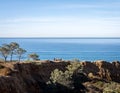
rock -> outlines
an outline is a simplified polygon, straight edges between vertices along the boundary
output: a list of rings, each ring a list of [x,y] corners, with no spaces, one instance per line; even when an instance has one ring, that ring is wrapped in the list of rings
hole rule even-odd
[[[64,71],[66,70],[66,66],[70,64],[70,62],[59,62],[57,63],[53,62],[49,62],[48,61],[38,64],[38,62],[34,63],[0,63],[1,67],[0,72],[0,93],[47,93],[46,82],[49,80],[51,72],[56,68],[61,70]],[[115,61],[111,63],[104,61],[99,60],[99,61],[94,62],[90,62],[86,61],[87,62],[83,62],[79,63],[83,66],[83,72],[85,73],[84,79],[87,80],[83,82],[89,82],[85,84],[92,85],[89,83],[93,81],[95,82],[100,80],[104,82],[105,81],[111,81],[120,83],[120,63],[119,61]],[[85,85],[87,87],[85,88],[91,91],[87,92],[84,93],[92,93],[97,92],[102,93],[101,90],[94,86],[89,86]],[[89,81],[86,79],[85,78],[90,78],[90,81]],[[80,92],[83,93],[85,92]]]
[[[83,69],[84,67],[83,71],[88,75],[89,73],[93,73],[91,74],[95,76],[93,77],[99,77],[97,78],[105,79],[109,81],[113,81],[118,82],[120,83],[120,62],[116,61],[118,62],[112,62],[112,63],[104,61],[98,61],[94,62],[86,62],[80,63],[84,66]]]

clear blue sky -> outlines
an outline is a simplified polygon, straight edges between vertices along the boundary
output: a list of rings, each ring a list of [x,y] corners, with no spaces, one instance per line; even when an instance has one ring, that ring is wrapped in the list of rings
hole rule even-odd
[[[0,37],[120,37],[120,0],[0,0]]]

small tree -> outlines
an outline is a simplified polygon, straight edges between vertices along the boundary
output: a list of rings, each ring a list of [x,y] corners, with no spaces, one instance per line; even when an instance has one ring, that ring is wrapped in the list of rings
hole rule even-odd
[[[32,58],[34,60],[38,60],[39,56],[38,54],[34,53],[30,54],[29,53],[29,58]]]
[[[12,61],[13,54],[15,54],[17,48],[19,48],[19,44],[15,42],[11,42],[9,45],[10,47],[10,59],[11,63]]]
[[[1,46],[0,47],[0,53],[2,56],[3,58],[4,56],[4,60],[6,63],[7,58],[9,55],[10,54],[9,45],[5,44]]]
[[[23,54],[26,53],[26,50],[22,49],[23,48],[18,48],[16,52],[16,53],[18,56],[18,60],[20,63],[20,60]]]

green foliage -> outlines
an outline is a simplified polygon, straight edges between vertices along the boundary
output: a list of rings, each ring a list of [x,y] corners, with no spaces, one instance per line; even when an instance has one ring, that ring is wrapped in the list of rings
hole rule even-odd
[[[15,42],[11,42],[9,45],[10,53],[10,57],[11,55],[10,61],[12,62],[13,53],[14,54],[16,54],[16,50],[19,48],[19,44]]]
[[[19,60],[20,61],[22,54],[23,54],[27,51],[19,47],[19,44],[15,42],[11,42],[10,44],[3,44],[0,48],[0,53],[4,59],[5,61],[5,63],[9,55],[10,57],[10,61],[14,61],[12,59],[14,54],[15,56],[17,53]]]
[[[69,88],[73,88],[73,81],[70,79],[72,79],[69,75],[69,73],[68,75],[65,71],[65,73],[60,70],[56,69],[51,73],[50,81],[51,80],[53,84],[54,82],[55,86],[56,84],[60,84]]]
[[[71,62],[71,64],[66,67],[67,69],[71,74],[72,75],[74,71],[78,69],[82,71],[83,68],[81,64],[79,63],[81,62]]]
[[[99,81],[95,83],[94,86],[96,86],[98,88],[103,90],[103,93],[120,93],[120,84],[115,82],[106,83],[102,81]]]
[[[29,58],[33,59],[34,60],[38,60],[39,56],[38,54],[34,53],[30,54],[29,53]]]
[[[103,93],[120,93],[120,84],[113,82],[105,84],[104,85]]]
[[[10,60],[12,63],[13,59],[12,61],[13,55],[17,55],[18,57],[18,59],[19,63],[21,59],[23,54],[26,53],[26,50],[22,48],[20,48],[19,44],[15,42],[11,42],[10,44],[4,44],[1,46],[0,47],[0,54],[4,59],[5,63],[7,60],[8,56],[10,56]],[[31,53],[33,54],[29,54],[29,58],[33,59],[34,61],[39,60],[40,60],[39,57],[40,56],[35,53]]]
[[[80,67],[82,67],[80,63],[76,62],[72,62],[71,64],[66,67],[68,69],[64,72],[60,70],[56,69],[51,73],[50,81],[47,83],[50,83],[57,84],[57,83],[67,87],[71,89],[75,88],[74,87],[73,82],[74,84],[73,77],[72,79],[73,73],[77,70],[82,68]]]
[[[58,69],[56,69],[51,73],[51,77],[50,78],[54,84],[55,83],[58,82],[58,81],[60,78],[64,73]]]
[[[18,48],[19,48],[19,44],[15,42],[12,42],[8,45],[10,45],[10,50],[13,51]]]
[[[2,57],[3,57],[5,62],[6,62],[8,55],[9,57],[10,52],[9,45],[5,44],[4,43],[1,47],[0,45],[0,53]]]
[[[26,53],[26,50],[22,49],[23,48],[18,48],[16,52],[17,56],[18,54],[19,61],[20,63],[20,60],[23,54]]]

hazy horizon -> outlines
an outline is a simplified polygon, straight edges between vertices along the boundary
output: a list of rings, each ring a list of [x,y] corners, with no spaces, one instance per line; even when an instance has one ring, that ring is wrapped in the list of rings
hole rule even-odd
[[[116,36],[110,37],[111,36],[102,37],[98,37],[100,36],[96,37],[92,37],[94,36],[88,37],[81,37],[83,36],[79,37],[74,37],[76,36],[72,37],[68,36],[64,37],[60,36],[62,37],[56,36],[57,37],[53,36],[46,37],[44,36],[38,36],[40,37],[35,36],[31,37],[33,36],[24,36],[26,37],[20,36],[22,37],[16,36],[8,36],[10,37],[6,36],[0,36],[0,38],[22,38],[20,39],[24,38],[22,39],[27,38],[42,38],[40,39],[45,38],[52,38],[50,39],[54,38],[52,39],[57,38],[63,39],[62,38],[64,39],[65,37],[66,39],[73,38],[74,40],[74,38],[78,39],[76,38],[81,39],[120,39],[120,37],[114,37]]]
[[[0,19],[0,37],[20,38],[24,38],[27,37],[29,38],[34,37],[32,38],[56,37],[65,38],[63,37],[83,38],[87,37],[94,38],[98,37],[103,38],[119,38],[120,36],[120,1],[118,0],[67,0],[33,0],[5,0],[1,0],[0,3],[0,14],[1,12]]]

